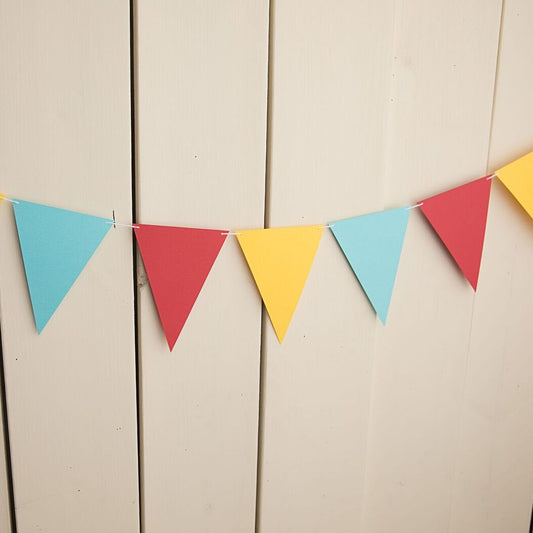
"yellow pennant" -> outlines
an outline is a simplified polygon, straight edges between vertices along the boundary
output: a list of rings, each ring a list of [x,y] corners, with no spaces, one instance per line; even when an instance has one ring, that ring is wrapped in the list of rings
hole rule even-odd
[[[532,218],[533,218],[533,151],[514,161],[495,172],[498,177]]]
[[[310,226],[264,229],[239,231],[237,237],[248,264],[268,312],[270,319],[280,343],[282,342],[302,292],[317,250],[323,231],[323,226]]]
[[[0,203],[5,197],[5,195],[4,194],[0,194]]]

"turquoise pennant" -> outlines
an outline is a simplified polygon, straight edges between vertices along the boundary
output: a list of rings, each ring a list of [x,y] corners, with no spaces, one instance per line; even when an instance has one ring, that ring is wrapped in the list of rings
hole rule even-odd
[[[404,207],[332,222],[332,231],[350,265],[381,321],[385,325],[387,317],[394,284],[402,249],[410,210]]]
[[[42,331],[111,227],[113,221],[111,220],[24,201],[17,200],[13,205],[20,244],[35,321],[38,333]]]

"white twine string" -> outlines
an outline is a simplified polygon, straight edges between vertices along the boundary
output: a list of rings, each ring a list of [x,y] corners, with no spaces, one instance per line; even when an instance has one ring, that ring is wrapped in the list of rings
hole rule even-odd
[[[140,228],[140,226],[127,224],[118,223],[114,221],[108,220],[110,221],[104,221],[108,224],[111,224],[115,226],[132,228],[136,229]]]
[[[141,227],[137,225],[125,224],[109,220],[105,223],[114,225],[116,227],[125,227],[134,229],[138,229]],[[221,232],[221,235],[231,236],[242,235],[242,232],[233,232],[229,231],[227,232]],[[21,203],[17,200],[5,196],[0,199],[10,202],[14,204],[18,204]],[[415,209],[423,205],[423,201],[416,204],[405,208],[407,210]],[[331,223],[318,227],[321,229],[330,228],[334,227],[335,223]],[[494,173],[486,177],[487,180],[491,180],[498,177],[498,175]]]
[[[233,235],[231,236],[238,235],[242,235],[242,233],[240,232],[233,232],[229,231],[231,232],[221,232],[221,235]],[[329,224],[327,225],[319,226],[319,229],[331,228],[335,225],[333,224]],[[264,229],[268,229],[270,228],[266,228]]]

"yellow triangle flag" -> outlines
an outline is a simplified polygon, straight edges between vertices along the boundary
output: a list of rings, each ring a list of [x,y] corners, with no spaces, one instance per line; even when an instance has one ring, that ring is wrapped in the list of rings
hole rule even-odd
[[[237,237],[240,245],[263,300],[276,334],[280,343],[282,342],[302,292],[317,250],[323,231],[323,226],[310,226],[264,229],[239,231]]]
[[[516,160],[494,172],[510,192],[514,195],[517,200],[533,219],[533,151]]]
[[[5,197],[5,195],[4,194],[0,194],[0,203]]]

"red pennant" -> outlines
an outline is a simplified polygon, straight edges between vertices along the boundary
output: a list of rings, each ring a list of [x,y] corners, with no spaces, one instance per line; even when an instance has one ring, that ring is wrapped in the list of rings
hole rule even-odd
[[[137,224],[138,228],[134,230],[160,318],[170,350],[172,350],[226,237],[221,230],[212,230]]]
[[[474,290],[476,290],[478,279],[484,240],[491,184],[492,180],[484,177],[429,198],[422,201],[421,209],[455,260]]]

